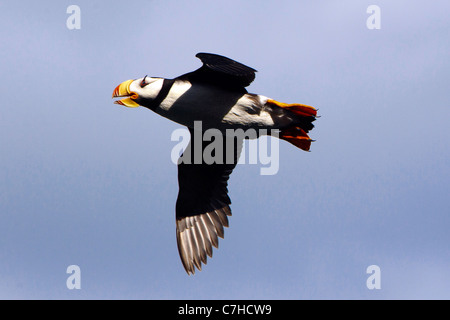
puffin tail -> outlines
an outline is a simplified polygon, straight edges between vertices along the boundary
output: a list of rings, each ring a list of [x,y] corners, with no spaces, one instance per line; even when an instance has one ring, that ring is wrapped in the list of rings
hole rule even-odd
[[[289,126],[285,128],[280,129],[279,138],[287,141],[299,148],[305,151],[309,151],[313,140],[308,136],[308,132],[314,128],[313,121],[315,121],[317,114],[317,110],[313,107],[307,105],[299,104],[288,104],[269,99],[266,103],[285,109],[294,114],[294,119],[293,123]]]

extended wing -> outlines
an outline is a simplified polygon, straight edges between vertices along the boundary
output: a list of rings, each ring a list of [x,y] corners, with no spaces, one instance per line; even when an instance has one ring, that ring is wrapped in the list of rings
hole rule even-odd
[[[196,164],[196,159],[194,141],[194,130],[189,128],[191,135],[190,143],[179,160],[178,167],[178,174],[179,192],[176,205],[176,232],[178,249],[184,268],[188,274],[195,273],[195,267],[201,271],[201,263],[207,264],[207,256],[212,257],[212,247],[218,247],[218,237],[224,238],[224,227],[228,227],[228,216],[231,216],[230,201],[227,188],[229,176],[237,164],[242,146],[242,140],[232,138],[234,143],[231,150],[226,150],[227,140],[230,147],[230,138],[222,135],[222,144],[224,152],[222,162],[209,164],[202,158],[200,162]],[[202,141],[201,148],[198,148],[202,153],[209,144],[214,142],[207,143]]]
[[[248,86],[255,78],[255,74],[256,70],[241,63],[220,55],[208,53],[199,53],[195,56],[202,60],[203,66],[195,71],[182,76],[179,78],[185,78],[192,82],[201,82],[218,85],[223,87],[227,87],[233,89],[240,89],[246,91],[244,88]]]

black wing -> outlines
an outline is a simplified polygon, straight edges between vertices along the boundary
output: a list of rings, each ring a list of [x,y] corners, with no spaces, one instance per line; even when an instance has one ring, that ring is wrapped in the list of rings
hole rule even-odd
[[[227,187],[229,176],[237,164],[242,146],[242,141],[233,138],[233,150],[224,152],[221,163],[206,164],[205,159],[196,164],[196,156],[193,151],[197,150],[194,145],[194,130],[189,128],[191,135],[190,143],[178,161],[178,174],[179,192],[176,205],[176,232],[178,249],[184,268],[188,274],[195,273],[195,267],[200,270],[202,261],[206,265],[207,256],[212,257],[212,246],[218,248],[218,237],[224,238],[224,227],[228,227],[228,216],[231,216],[230,201]],[[201,150],[202,154],[205,147],[214,141],[208,143],[202,142]],[[231,139],[223,136],[222,147]]]
[[[195,71],[182,76],[188,78],[189,81],[194,82],[205,82],[231,88],[243,88],[248,86],[255,78],[255,74],[256,70],[241,63],[220,55],[208,53],[198,53],[196,56],[203,62],[203,66]]]

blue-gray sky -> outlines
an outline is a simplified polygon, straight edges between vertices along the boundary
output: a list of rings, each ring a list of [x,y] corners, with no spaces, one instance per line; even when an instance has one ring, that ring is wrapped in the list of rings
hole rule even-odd
[[[129,1],[120,3],[80,1],[3,1],[0,5],[0,90],[1,94],[0,131],[0,298],[17,299],[129,299],[387,299],[450,298],[450,207],[449,203],[450,113],[450,26],[448,1],[225,1]],[[280,142],[280,170],[275,176],[260,176],[258,165],[241,165],[232,174],[229,185],[233,213],[225,237],[203,271],[187,277],[176,250],[174,210],[177,193],[176,167],[169,159],[174,144],[169,135],[180,126],[142,108],[129,109],[112,104],[111,93],[121,81],[146,75],[174,77],[201,66],[195,54],[202,51],[223,54],[258,69],[257,78],[248,90],[285,102],[298,102],[316,106],[322,115],[311,135],[316,141],[308,154],[285,142]],[[66,267],[74,264],[81,267],[81,290],[66,289]],[[81,30],[68,30],[66,8],[73,3],[81,8]],[[381,30],[369,30],[366,25],[368,5],[375,4],[381,8]],[[375,264],[381,268],[381,290],[368,290],[366,268]]]

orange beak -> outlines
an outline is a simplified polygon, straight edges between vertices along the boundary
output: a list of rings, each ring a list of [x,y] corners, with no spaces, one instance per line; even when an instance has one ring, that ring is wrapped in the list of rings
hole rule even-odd
[[[130,84],[135,80],[128,80],[124,82],[123,82],[114,89],[112,96],[112,98],[123,97],[127,97],[124,99],[114,101],[115,104],[117,104],[132,108],[139,107],[140,105],[134,100],[138,98],[138,93],[133,92],[129,90]]]

